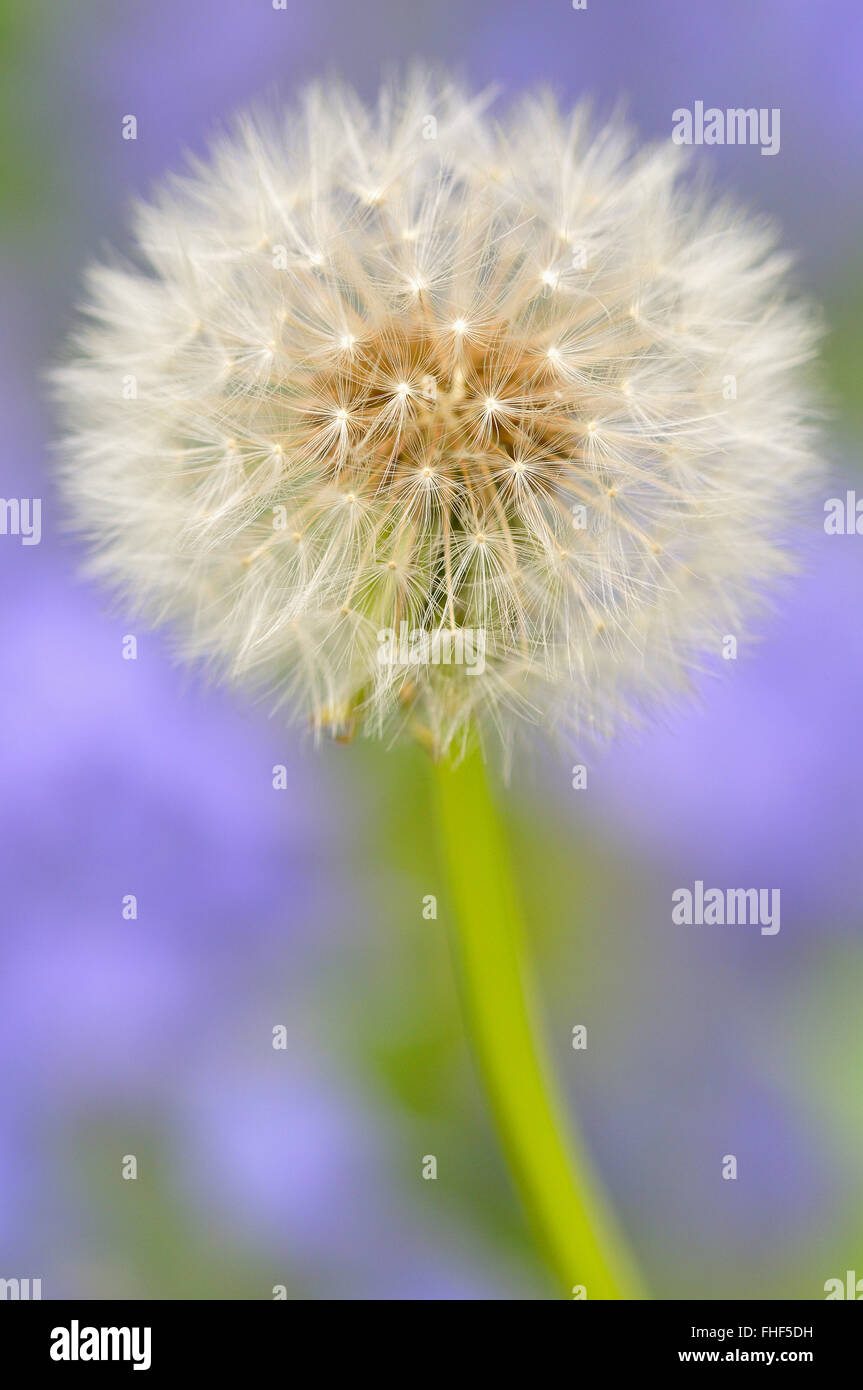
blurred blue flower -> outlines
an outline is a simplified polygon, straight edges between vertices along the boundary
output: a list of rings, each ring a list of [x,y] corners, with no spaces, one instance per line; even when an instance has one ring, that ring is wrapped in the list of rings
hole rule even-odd
[[[667,882],[688,885],[696,878],[723,885],[780,887],[784,922],[809,921],[816,929],[832,922],[858,922],[861,893],[851,870],[863,837],[863,801],[859,794],[863,768],[863,744],[853,736],[863,680],[863,631],[848,602],[863,587],[863,551],[854,537],[824,536],[817,544],[811,573],[793,582],[759,644],[728,663],[727,679],[702,681],[701,701],[618,741],[591,761],[591,791],[575,809],[632,840],[634,851],[659,856]]]

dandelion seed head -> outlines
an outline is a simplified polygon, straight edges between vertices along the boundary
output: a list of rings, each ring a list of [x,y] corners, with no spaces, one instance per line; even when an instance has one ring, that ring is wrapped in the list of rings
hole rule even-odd
[[[147,621],[171,624],[185,658],[204,661],[234,683],[259,689],[320,732],[356,727],[383,738],[420,727],[439,751],[462,742],[472,726],[508,741],[524,719],[595,734],[682,687],[727,631],[741,633],[774,580],[788,569],[787,529],[816,472],[807,364],[818,336],[811,313],[786,291],[786,268],[768,228],[692,187],[677,146],[638,147],[619,123],[596,129],[584,108],[564,114],[547,97],[526,99],[502,123],[489,120],[486,100],[422,74],[383,94],[375,110],[332,83],[310,89],[297,112],[245,117],[200,161],[136,211],[134,262],[91,269],[85,319],[56,381],[65,419],[62,478],[73,516],[90,541],[93,570]],[[426,634],[466,629],[484,634],[485,670],[435,663],[410,671],[380,661],[380,634],[403,626]],[[588,265],[557,263],[560,243],[574,236],[591,251]],[[728,374],[745,385],[731,402],[722,393]],[[436,118],[436,140],[422,139],[428,113]],[[135,400],[123,397],[123,375],[135,377]]]

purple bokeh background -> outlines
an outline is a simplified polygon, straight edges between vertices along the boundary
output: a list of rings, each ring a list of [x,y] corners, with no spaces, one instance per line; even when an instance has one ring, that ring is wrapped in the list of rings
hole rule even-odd
[[[104,1296],[119,1276],[96,1236],[99,1196],[62,1157],[88,1116],[148,1116],[164,1139],[176,1194],[197,1221],[219,1225],[227,1249],[252,1247],[262,1270],[315,1297],[501,1298],[545,1295],[538,1265],[467,1206],[432,1207],[399,1177],[400,1154],[415,1140],[396,1104],[354,1067],[329,1019],[339,1013],[345,959],[378,958],[390,869],[373,827],[395,784],[364,786],[355,764],[316,754],[298,736],[175,670],[162,639],[138,631],[138,660],[121,660],[125,618],[78,577],[79,556],[58,517],[50,476],[51,421],[41,378],[68,329],[81,268],[105,239],[121,241],[128,200],[205,140],[215,121],[274,87],[288,98],[305,79],[340,70],[371,95],[384,69],[420,56],[511,94],[548,80],[569,100],[591,92],[605,108],[623,99],[644,134],[667,138],[674,108],[693,103],[782,107],[782,152],[771,159],[750,148],[700,151],[720,182],[781,219],[808,284],[832,291],[860,241],[863,114],[857,71],[863,15],[852,2],[591,3],[583,13],[564,3],[299,4],[135,0],[115,8],[93,3],[26,21],[34,90],[21,125],[51,205],[20,214],[0,271],[7,314],[2,344],[3,496],[42,496],[44,540],[35,548],[2,537],[0,736],[3,772],[0,827],[4,920],[0,949],[0,1275],[42,1273],[48,1295]],[[860,1118],[834,1130],[818,1099],[819,1056],[835,1063],[854,1027],[839,1011],[832,1038],[804,1046],[798,1026],[826,1027],[817,1000],[836,972],[862,979],[856,851],[861,841],[861,748],[855,732],[863,659],[857,604],[863,573],[859,538],[824,538],[814,511],[806,574],[788,593],[760,644],[691,708],[591,758],[589,801],[570,792],[566,757],[544,753],[541,772],[509,790],[594,860],[586,940],[563,912],[560,943],[545,949],[545,993],[557,1055],[601,1167],[659,1291],[757,1295],[761,1268],[797,1257],[791,1292],[821,1287],[816,1253],[846,1229],[848,1265],[858,1258],[863,1201],[852,1146]],[[671,888],[694,880],[779,884],[784,899],[781,936],[681,936],[667,922]],[[603,1040],[574,1080],[564,1039],[577,1017]],[[745,1182],[718,1185],[716,1153],[745,1154]],[[837,492],[854,476],[854,443],[837,450]],[[282,1021],[291,1027],[290,1059],[268,1048],[269,1030]],[[139,117],[137,143],[118,137],[125,112]],[[272,791],[273,764],[288,766],[288,791]],[[121,899],[138,895],[138,920],[123,920]]]

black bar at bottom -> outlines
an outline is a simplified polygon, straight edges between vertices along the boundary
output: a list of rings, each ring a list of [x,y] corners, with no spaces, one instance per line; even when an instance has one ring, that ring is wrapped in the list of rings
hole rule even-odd
[[[662,1371],[672,1367],[799,1366],[825,1371],[856,1366],[863,1320],[856,1311],[832,1302],[710,1302],[570,1303],[545,1311],[543,1324],[528,1323],[527,1333],[549,1338],[550,1345],[523,1340],[524,1332],[509,1319],[504,1332],[497,1332],[473,1302],[462,1306],[468,1321],[456,1350],[439,1315],[423,1303],[416,1324],[402,1302],[395,1317],[366,1310],[360,1326],[346,1307],[324,1302],[318,1306],[293,1302],[8,1302],[0,1304],[0,1341],[4,1366],[18,1365],[17,1379],[33,1370],[59,1376],[138,1373],[139,1379],[187,1371],[220,1379],[265,1364],[292,1379],[310,1357],[316,1371],[329,1370],[340,1355],[356,1372],[391,1370],[427,1380],[437,1361],[444,1376],[473,1362],[488,1371],[501,1354],[509,1358],[516,1347],[540,1367],[562,1331],[572,1372],[590,1367],[594,1379],[598,1370],[648,1369]]]

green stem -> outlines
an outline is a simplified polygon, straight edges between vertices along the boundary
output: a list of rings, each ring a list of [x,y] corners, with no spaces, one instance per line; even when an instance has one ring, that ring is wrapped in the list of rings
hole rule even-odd
[[[532,990],[523,954],[521,921],[504,842],[480,752],[473,752],[458,766],[443,761],[435,766],[435,799],[450,884],[458,964],[468,1024],[506,1158],[537,1236],[568,1299],[577,1286],[583,1286],[589,1299],[621,1299],[642,1297],[637,1274],[576,1135],[565,1127],[560,1103],[533,1026]]]

